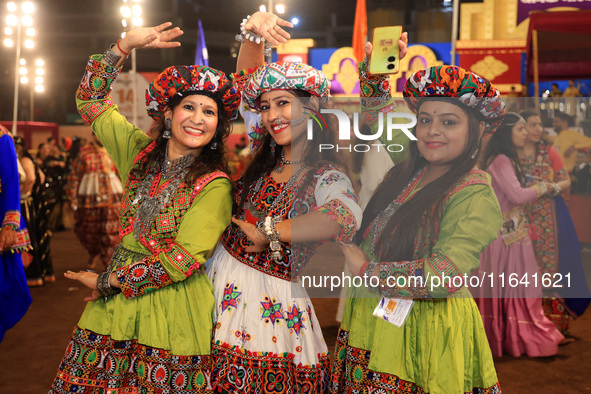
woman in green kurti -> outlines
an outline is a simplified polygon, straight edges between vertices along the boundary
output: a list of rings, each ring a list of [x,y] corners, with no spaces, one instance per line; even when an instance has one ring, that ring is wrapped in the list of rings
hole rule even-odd
[[[125,392],[162,393],[210,392],[210,346],[214,300],[211,284],[202,266],[213,250],[221,233],[230,223],[232,202],[230,181],[224,170],[223,141],[230,131],[230,122],[237,114],[239,96],[231,81],[220,71],[205,66],[175,66],[167,68],[151,83],[146,93],[148,114],[158,122],[152,130],[153,140],[125,119],[110,99],[110,87],[120,71],[122,62],[132,49],[144,47],[167,48],[181,45],[172,41],[183,33],[178,28],[168,29],[170,22],[155,27],[132,30],[102,55],[91,56],[77,93],[77,103],[80,113],[99,138],[113,159],[125,185],[120,217],[121,240],[105,273],[67,271],[65,277],[79,281],[93,290],[86,308],[73,334],[50,393],[121,393]]]
[[[486,80],[468,71],[452,66],[439,66],[417,72],[407,82],[403,93],[410,109],[417,114],[416,141],[410,141],[407,159],[388,173],[367,206],[358,236],[360,247],[342,247],[351,272],[361,276],[375,287],[353,288],[348,300],[337,341],[330,392],[363,393],[373,392],[388,393],[500,393],[500,388],[479,311],[463,281],[463,276],[478,267],[480,252],[496,237],[501,224],[501,213],[487,173],[474,169],[481,136],[494,131],[503,118],[504,105],[497,90]],[[370,124],[377,111],[387,111],[391,104],[387,77],[367,75],[366,63],[360,65],[362,96],[378,96],[379,106],[368,109]],[[412,300],[412,308],[401,325],[393,324],[389,312],[399,312],[406,300]],[[383,305],[378,314],[385,318],[373,316],[378,304]],[[448,278],[444,285],[437,282],[442,277]]]

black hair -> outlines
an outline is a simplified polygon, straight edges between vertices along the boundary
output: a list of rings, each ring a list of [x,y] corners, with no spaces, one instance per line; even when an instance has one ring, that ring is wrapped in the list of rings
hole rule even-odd
[[[335,144],[336,135],[335,118],[331,115],[329,116],[325,115],[324,118],[327,124],[328,130],[322,130],[318,124],[313,123],[313,132],[314,138],[307,143],[302,156],[307,166],[312,167],[312,170],[308,171],[301,185],[298,189],[299,193],[304,193],[314,177],[316,170],[326,163],[333,163],[338,165],[342,165],[341,160],[334,150],[326,150],[321,152],[319,148],[321,144]],[[271,146],[272,136],[267,132],[262,141],[261,145],[257,150],[251,163],[238,181],[242,183],[243,187],[237,209],[237,214],[241,214],[247,199],[250,185],[255,181],[265,174],[273,170],[281,159],[281,153],[283,149],[279,144],[275,148],[275,153],[273,156]],[[309,103],[312,96],[309,92],[302,90],[285,90],[295,96],[300,101]],[[316,109],[319,113],[322,108],[326,108],[325,104],[318,100],[319,108]]]
[[[381,261],[409,261],[413,259],[415,241],[424,215],[428,212],[441,212],[442,204],[447,193],[468,173],[474,168],[478,158],[474,154],[480,146],[480,123],[483,119],[473,111],[460,104],[457,100],[451,99],[438,98],[435,100],[449,102],[460,107],[467,114],[469,131],[466,146],[462,154],[451,163],[450,169],[446,174],[431,182],[416,192],[413,198],[403,203],[386,223],[382,232],[379,236],[378,243],[377,258]],[[408,158],[403,162],[393,167],[386,175],[374,193],[363,214],[363,218],[360,229],[357,233],[355,239],[358,244],[362,241],[364,233],[372,222],[402,191],[419,170],[429,163],[420,155],[416,141],[410,141]],[[437,233],[436,220],[431,220],[431,229],[427,230],[433,242]],[[417,114],[423,102],[434,99],[421,99],[417,108]]]
[[[488,142],[485,153],[483,157],[483,170],[486,170],[495,158],[500,154],[507,156],[513,164],[517,177],[523,187],[525,184],[525,176],[521,168],[518,154],[512,141],[512,135],[513,127],[525,120],[518,113],[508,112],[500,126],[492,136]]]
[[[172,96],[165,109],[173,111],[181,102],[186,97],[193,95],[201,95],[212,98],[216,102],[218,111],[218,121],[216,130],[213,138],[207,145],[203,146],[200,153],[191,167],[185,179],[191,181],[193,181],[206,174],[218,170],[228,173],[225,155],[225,141],[231,131],[231,122],[224,110],[223,102],[219,93],[213,93],[205,91],[196,91],[178,95]],[[156,136],[155,140],[156,144],[155,148],[147,154],[146,159],[138,166],[132,169],[132,174],[139,175],[147,172],[154,163],[161,163],[165,158],[168,140],[162,137],[165,129],[164,124],[164,115],[157,122],[151,130],[151,135]],[[216,149],[211,148],[216,145]]]

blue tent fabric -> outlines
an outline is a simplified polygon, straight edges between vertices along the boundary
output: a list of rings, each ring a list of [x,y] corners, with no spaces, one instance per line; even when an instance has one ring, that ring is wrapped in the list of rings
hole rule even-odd
[[[585,310],[591,301],[591,295],[587,282],[581,259],[581,253],[582,247],[580,243],[572,220],[564,199],[560,196],[554,197],[556,212],[559,249],[559,271],[563,278],[562,283],[563,287],[558,292],[559,296],[563,299],[565,305],[575,318],[581,315]],[[566,279],[568,274],[570,279],[570,286]]]

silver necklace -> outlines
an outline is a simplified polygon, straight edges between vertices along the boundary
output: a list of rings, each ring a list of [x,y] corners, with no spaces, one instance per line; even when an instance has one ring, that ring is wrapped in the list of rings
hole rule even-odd
[[[286,165],[290,165],[302,163],[305,159],[303,159],[295,161],[285,160],[284,156],[284,152],[282,149],[281,154],[281,162],[279,166],[274,170],[278,173],[282,173],[283,172]]]
[[[169,203],[179,186],[186,176],[195,159],[195,155],[191,153],[175,160],[169,160],[167,153],[160,166],[160,170],[163,179],[171,179],[171,182],[161,191],[157,195],[150,197],[150,191],[157,174],[157,166],[154,166],[144,179],[138,188],[137,193],[131,205],[140,204],[136,212],[133,227],[133,236],[138,240],[148,230],[158,213]]]

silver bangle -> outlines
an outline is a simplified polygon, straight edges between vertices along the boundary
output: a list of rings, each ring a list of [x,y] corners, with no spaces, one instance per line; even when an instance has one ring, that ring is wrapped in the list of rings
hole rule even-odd
[[[235,35],[235,39],[240,42],[242,42],[246,39],[254,43],[259,44],[264,41],[264,45],[263,54],[265,56],[269,56],[271,53],[271,48],[262,36],[249,30],[245,30],[245,25],[251,16],[247,14],[247,17],[243,19],[240,25],[240,34]]]
[[[118,293],[122,290],[112,288],[110,284],[110,279],[111,271],[108,270],[98,275],[97,282],[97,290],[105,299],[110,296]]]
[[[103,58],[107,64],[111,66],[112,67],[116,67],[117,63],[121,60],[121,56],[117,55],[112,49],[117,44],[113,43],[107,48],[103,54]]]

